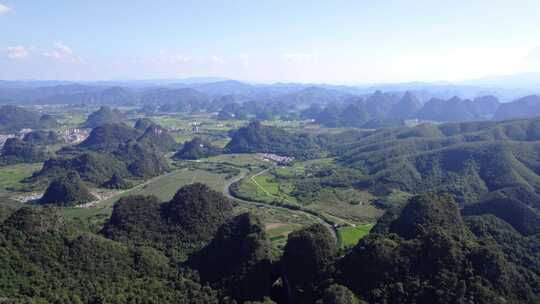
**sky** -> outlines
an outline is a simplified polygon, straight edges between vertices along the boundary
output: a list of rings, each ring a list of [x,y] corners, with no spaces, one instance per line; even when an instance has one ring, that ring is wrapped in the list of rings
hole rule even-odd
[[[132,1],[20,0],[0,0],[0,79],[97,80],[162,79],[196,77],[222,77],[252,82],[308,82],[348,84],[424,81],[458,81],[496,75],[506,75],[529,72],[540,72],[540,0],[456,0],[452,1],[420,0],[283,1],[259,0]]]

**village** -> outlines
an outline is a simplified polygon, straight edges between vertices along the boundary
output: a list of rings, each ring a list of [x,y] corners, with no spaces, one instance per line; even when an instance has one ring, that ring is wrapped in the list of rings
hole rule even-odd
[[[268,153],[263,153],[259,155],[266,161],[273,161],[277,163],[279,165],[288,165],[294,161],[294,157],[282,156],[274,154]]]

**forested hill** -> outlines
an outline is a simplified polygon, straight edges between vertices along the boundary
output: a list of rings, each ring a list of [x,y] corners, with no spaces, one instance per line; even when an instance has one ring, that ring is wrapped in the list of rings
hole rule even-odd
[[[8,105],[0,106],[0,132],[17,132],[20,130],[25,128],[36,129],[50,128],[58,126],[58,124],[55,119],[48,115],[42,115],[36,112],[20,107]]]
[[[47,183],[63,175],[69,171],[76,171],[83,181],[96,185],[110,186],[109,182],[113,176],[132,179],[142,179],[163,174],[168,168],[168,164],[164,157],[165,152],[175,149],[176,143],[170,134],[164,129],[156,125],[151,125],[143,131],[134,128],[122,123],[100,125],[93,129],[88,138],[76,146],[66,147],[59,151],[57,157],[52,157],[45,161],[42,169],[34,174],[28,181],[42,183]]]
[[[357,187],[368,189],[374,192],[388,192],[394,188],[412,193],[432,192],[452,194],[462,204],[466,205],[486,200],[493,201],[506,200],[505,208],[513,208],[511,224],[516,225],[527,218],[531,226],[522,229],[540,231],[537,222],[540,217],[540,206],[537,199],[540,192],[540,118],[533,119],[496,122],[478,122],[437,125],[427,124],[407,129],[393,129],[368,132],[348,131],[336,137],[328,137],[327,147],[338,159],[341,164],[359,170],[353,182]],[[488,204],[483,207],[500,208],[500,204]]]
[[[539,234],[525,236],[500,219],[485,213],[469,216],[461,215],[456,202],[449,198],[426,195],[412,197],[406,205],[388,211],[379,221],[371,233],[350,250],[340,251],[331,233],[319,223],[291,233],[281,257],[272,251],[262,221],[254,215],[242,214],[232,217],[230,207],[223,198],[201,185],[183,187],[170,202],[160,205],[155,197],[129,196],[122,199],[115,207],[113,214],[100,235],[77,230],[77,223],[64,216],[59,208],[23,208],[16,211],[7,211],[0,223],[0,259],[3,269],[0,275],[0,293],[10,303],[44,302],[49,303],[230,303],[290,303],[529,303],[539,303],[540,275]],[[178,260],[177,252],[193,252],[187,260]]]
[[[279,128],[262,125],[259,121],[254,121],[247,126],[241,128],[233,133],[231,140],[224,149],[224,153],[272,153],[287,156],[291,156],[299,158],[307,158],[316,156],[322,154],[320,149],[312,136],[303,134],[297,134],[291,133]]]

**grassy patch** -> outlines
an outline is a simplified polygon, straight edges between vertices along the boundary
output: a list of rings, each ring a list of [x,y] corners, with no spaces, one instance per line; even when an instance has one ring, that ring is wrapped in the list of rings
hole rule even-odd
[[[262,202],[269,203],[276,201],[276,199],[271,196],[260,187],[256,184],[255,184],[251,178],[244,178],[239,184],[237,192],[241,197],[246,198],[250,200]]]
[[[116,196],[110,199],[115,201],[122,196],[131,195],[153,195],[164,201],[170,200],[174,195],[178,189],[185,185],[197,182],[206,184],[213,189],[222,192],[226,181],[224,174],[217,174],[205,170],[191,169],[183,169],[168,173],[150,180],[138,186],[124,192],[120,195]]]
[[[278,177],[283,178],[291,178],[299,176],[304,176],[305,172],[305,168],[303,163],[301,162],[297,162],[290,166],[284,166],[275,168],[272,173]]]
[[[278,249],[283,249],[286,244],[288,236],[290,233],[301,228],[301,226],[296,224],[288,224],[281,223],[277,224],[271,224],[267,226],[267,232],[268,236],[271,241],[273,246]]]
[[[8,195],[12,193],[24,192],[25,185],[20,182],[26,178],[31,176],[34,171],[40,170],[42,165],[40,162],[36,164],[20,164],[8,166],[0,167],[0,196],[4,196]]]
[[[283,183],[278,183],[274,177],[269,175],[264,174],[254,177],[253,176],[254,181],[259,188],[267,195],[278,201],[283,200],[289,203],[297,203],[297,199],[289,195],[290,191],[292,191],[292,184],[284,181]]]
[[[182,186],[196,182],[205,183],[214,190],[222,192],[225,186],[226,180],[225,175],[197,169],[181,169],[152,179],[131,189],[122,192],[108,199],[98,203],[96,207],[88,208],[65,208],[64,211],[67,216],[80,222],[82,227],[88,230],[97,231],[110,216],[112,212],[112,207],[115,202],[122,197],[130,195],[153,195],[162,201],[167,201],[171,199],[177,191]]]
[[[224,154],[213,157],[207,158],[200,161],[208,162],[219,163],[227,164],[240,167],[258,167],[267,166],[270,164],[264,161],[259,155],[255,154]]]
[[[341,242],[341,246],[345,248],[355,246],[358,242],[360,240],[366,236],[370,231],[373,228],[374,224],[366,224],[353,227],[343,227],[338,230],[338,234]]]
[[[183,143],[188,141],[194,138],[194,135],[192,134],[185,134],[173,133],[173,136],[176,142],[180,144],[184,144]]]
[[[246,177],[240,182],[237,193],[242,197],[255,201],[270,203],[275,203],[298,204],[297,199],[290,195],[290,193],[293,189],[291,183],[285,180],[279,182],[270,174],[266,173],[261,175]]]

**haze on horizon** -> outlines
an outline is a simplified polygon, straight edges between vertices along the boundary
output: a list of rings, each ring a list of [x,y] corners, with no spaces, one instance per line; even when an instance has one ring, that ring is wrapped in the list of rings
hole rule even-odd
[[[28,1],[0,0],[0,72],[0,79],[125,80],[134,79],[182,78],[201,76],[221,77],[256,82],[278,82],[377,83],[420,81],[458,81],[494,75],[540,72],[540,32],[537,25],[540,18],[540,2],[532,0],[502,1],[456,1],[445,3],[424,0],[412,1],[399,0],[376,3],[369,1],[139,1],[91,1]]]

